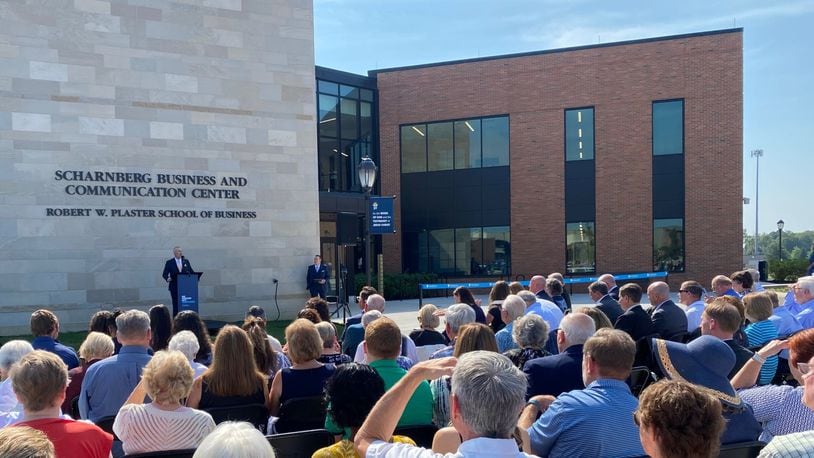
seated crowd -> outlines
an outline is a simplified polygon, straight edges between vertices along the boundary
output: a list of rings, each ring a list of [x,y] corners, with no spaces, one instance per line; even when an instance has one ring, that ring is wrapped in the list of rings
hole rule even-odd
[[[241,327],[228,324],[216,331],[214,345],[199,314],[185,310],[173,318],[163,304],[145,311],[97,311],[78,353],[59,342],[59,319],[50,311],[40,309],[31,315],[32,343],[15,339],[0,347],[0,450],[1,456],[120,456],[182,449],[197,457],[234,456],[274,456],[273,439],[280,433],[317,429],[333,444],[312,445],[314,457],[550,456],[555,457],[716,457],[722,448],[751,447],[765,457],[808,456],[814,449],[814,277],[801,277],[784,297],[762,289],[750,270],[713,277],[709,292],[697,281],[681,282],[675,303],[667,282],[618,284],[608,273],[586,287],[594,306],[574,303],[559,274],[532,277],[527,290],[518,283],[495,282],[484,309],[465,286],[454,290],[455,303],[444,310],[428,303],[418,313],[418,328],[406,336],[385,311],[386,299],[371,287],[364,287],[358,297],[360,313],[349,318],[340,339],[324,300],[312,297],[285,330],[285,345],[267,333],[264,309],[251,306]]]

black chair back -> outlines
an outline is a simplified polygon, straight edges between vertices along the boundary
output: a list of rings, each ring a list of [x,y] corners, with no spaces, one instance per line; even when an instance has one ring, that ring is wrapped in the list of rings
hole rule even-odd
[[[71,400],[70,411],[69,413],[73,419],[78,420],[80,419],[79,402],[79,396],[76,396]]]
[[[275,431],[278,433],[286,433],[300,431],[320,429],[324,428],[326,412],[326,407],[322,396],[314,396],[312,397],[292,398],[283,402],[280,409],[279,418],[275,425]]]
[[[334,443],[334,435],[324,429],[310,430],[270,435],[267,439],[278,457],[295,458],[309,458],[318,450],[324,447],[328,447]]]
[[[113,431],[113,424],[115,420],[116,416],[110,416],[104,417],[100,419],[95,422],[96,426],[97,426],[104,431],[109,433],[109,434],[113,435],[115,441],[119,441],[119,440]]]
[[[415,426],[405,426],[396,428],[394,435],[406,436],[413,440],[419,447],[423,447],[429,449],[431,448],[434,436],[438,429],[435,425],[417,425]]]
[[[760,453],[766,444],[758,441],[749,441],[751,442],[746,442],[724,445],[722,445],[720,449],[719,458],[756,458]]]
[[[128,454],[123,458],[148,458],[153,457],[176,458],[192,458],[196,450],[197,449],[181,449],[177,450],[173,450],[150,452],[134,454]]]
[[[249,404],[245,405],[222,407],[215,407],[204,409],[203,410],[210,414],[216,424],[227,421],[240,421],[249,422],[262,432],[266,433],[269,415],[267,407],[263,404]]]
[[[658,380],[656,377],[648,368],[643,366],[633,367],[627,381],[633,395],[638,398],[642,391],[648,386]]]

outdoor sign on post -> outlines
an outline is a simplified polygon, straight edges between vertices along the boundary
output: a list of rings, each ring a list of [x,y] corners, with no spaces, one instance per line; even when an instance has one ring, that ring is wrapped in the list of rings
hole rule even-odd
[[[394,196],[388,196],[384,197],[376,196],[371,196],[370,201],[370,234],[388,234],[396,232],[393,220]]]

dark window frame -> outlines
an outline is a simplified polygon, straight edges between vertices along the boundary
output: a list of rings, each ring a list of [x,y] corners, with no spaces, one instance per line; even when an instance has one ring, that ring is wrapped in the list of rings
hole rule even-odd
[[[425,273],[434,274],[447,277],[455,277],[500,278],[507,277],[512,275],[511,231],[511,225],[504,226],[455,227],[451,228],[445,228],[423,229],[419,231],[412,231],[408,233],[417,235],[419,251],[416,253],[417,259],[417,264],[421,269],[421,251],[423,251],[427,263],[425,272],[411,272],[414,273]],[[483,260],[484,244],[484,236],[488,228],[507,228],[509,242],[508,262],[506,268],[506,273],[498,274],[475,273],[465,274],[459,274],[457,271],[458,261],[457,257],[458,253],[458,236],[457,231],[464,230],[480,229],[480,237],[478,243],[480,246],[481,262]],[[430,260],[430,233],[441,230],[451,230],[453,243],[452,272],[437,272],[431,271],[432,263]],[[402,271],[407,264],[407,258],[402,255]],[[425,245],[421,246],[421,238],[419,234],[425,234]],[[407,233],[403,233],[401,241],[402,248],[404,244],[404,238]],[[467,263],[472,259],[468,256]]]
[[[682,242],[683,243],[682,250],[682,255],[683,261],[681,270],[668,270],[668,272],[682,273],[686,272],[687,268],[686,236],[686,219],[683,215],[682,217],[652,219],[651,228],[651,257],[652,271],[655,272],[660,271],[660,269],[655,269],[656,261],[656,248],[655,243],[656,221],[679,219],[681,220]]]
[[[507,118],[508,128],[508,143],[507,156],[508,162],[505,164],[483,167],[483,135],[481,135],[480,148],[481,166],[476,168],[504,167],[511,165],[511,116],[507,113],[501,114],[482,116],[476,116],[421,122],[402,123],[397,126],[398,130],[399,146],[399,156],[400,174],[409,173],[429,173],[429,148],[428,139],[429,125],[443,123],[451,123],[453,130],[453,170],[471,169],[476,167],[470,167],[458,168],[455,159],[455,141],[454,126],[455,122],[460,122],[477,119],[481,121],[481,127],[483,119]],[[401,132],[402,128],[413,126],[425,126],[427,131],[424,136],[425,146],[425,170],[421,171],[407,172],[401,171],[401,165],[403,160],[402,143],[402,137]]]
[[[579,221],[565,222],[565,233],[566,237],[565,244],[565,269],[566,275],[586,275],[595,274],[597,271],[597,232],[597,227],[596,220],[591,221]],[[593,235],[594,239],[593,244],[593,255],[594,265],[593,270],[589,271],[577,272],[570,271],[568,267],[568,252],[569,250],[567,238],[568,232],[568,224],[593,224]]]
[[[571,162],[577,160],[571,160],[569,161],[567,153],[567,113],[570,111],[591,109],[592,111],[593,156],[591,159],[578,159],[583,161],[590,160],[596,161],[596,131],[595,127],[596,121],[596,105],[589,105],[587,106],[563,108],[563,150],[565,162]]]
[[[317,77],[315,86],[317,119],[319,116],[320,108],[319,99],[320,95],[336,97],[336,135],[322,135],[317,137],[329,139],[339,145],[338,150],[335,154],[341,158],[344,144],[368,145],[369,154],[377,163],[380,159],[378,140],[378,91],[374,88]],[[356,131],[354,139],[345,138],[342,134],[342,119],[343,113],[341,105],[343,99],[349,102],[354,102],[356,109],[355,117],[356,121]],[[361,106],[362,102],[370,104],[371,131],[369,139],[361,136],[362,126]],[[327,191],[319,192],[345,192],[363,194],[363,190],[354,188],[358,183],[358,178],[355,169],[358,164],[353,164],[354,174],[350,186],[346,189],[337,188],[332,190],[329,185]],[[341,86],[356,88],[356,96],[341,95]],[[324,91],[320,90],[320,85],[336,85],[336,92]],[[371,100],[366,100],[360,97],[363,89],[371,93]],[[319,135],[319,119],[318,120],[317,130]],[[321,175],[323,171],[317,171]],[[375,185],[379,186],[380,182]]]
[[[683,103],[681,104],[682,112],[682,147],[680,153],[664,154],[659,154],[658,156],[685,155],[686,149],[686,102],[685,98],[673,98],[669,99],[651,100],[651,156],[656,156],[655,151],[655,118],[654,113],[655,105],[661,103],[675,102],[679,101]]]

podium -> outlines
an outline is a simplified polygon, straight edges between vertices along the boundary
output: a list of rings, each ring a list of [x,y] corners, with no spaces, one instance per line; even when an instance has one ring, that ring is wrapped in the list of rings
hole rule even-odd
[[[201,272],[194,273],[183,273],[177,274],[178,312],[189,310],[198,313],[198,308],[199,304],[198,299],[198,282],[203,273]]]

